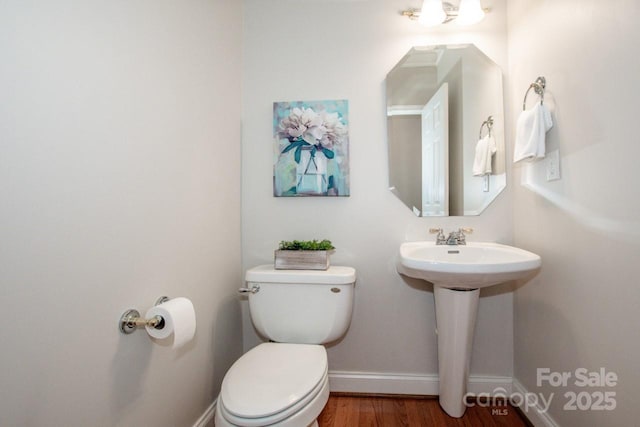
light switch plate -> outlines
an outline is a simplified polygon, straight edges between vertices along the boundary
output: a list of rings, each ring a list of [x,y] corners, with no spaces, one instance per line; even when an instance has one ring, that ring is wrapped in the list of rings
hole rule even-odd
[[[483,192],[489,192],[489,187],[490,179],[489,175],[484,175],[483,178]]]
[[[545,159],[546,163],[546,173],[547,181],[560,180],[560,163],[559,150],[555,150],[548,153],[547,154]]]

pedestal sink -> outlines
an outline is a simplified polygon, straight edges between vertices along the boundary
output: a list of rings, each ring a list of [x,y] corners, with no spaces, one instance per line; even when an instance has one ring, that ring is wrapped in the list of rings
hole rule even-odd
[[[522,278],[535,272],[541,265],[541,259],[538,255],[518,248],[495,243],[469,242],[465,245],[438,245],[434,242],[406,242],[401,245],[397,265],[397,271],[405,276],[425,280],[434,284],[438,341],[439,387],[439,402],[443,409],[452,417],[462,417],[466,408],[463,400],[467,387],[469,366],[480,288]]]

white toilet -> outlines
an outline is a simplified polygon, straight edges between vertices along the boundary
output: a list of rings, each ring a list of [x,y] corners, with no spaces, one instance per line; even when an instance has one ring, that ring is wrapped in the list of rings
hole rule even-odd
[[[356,272],[352,267],[333,266],[325,271],[303,270],[275,270],[272,265],[264,265],[247,270],[245,278],[247,284],[251,319],[259,333],[274,342],[263,343],[250,350],[234,363],[225,376],[217,403],[215,421],[216,427],[235,426],[262,426],[303,427],[317,425],[316,419],[324,407],[329,397],[327,354],[322,344],[337,340],[346,332],[351,319]]]

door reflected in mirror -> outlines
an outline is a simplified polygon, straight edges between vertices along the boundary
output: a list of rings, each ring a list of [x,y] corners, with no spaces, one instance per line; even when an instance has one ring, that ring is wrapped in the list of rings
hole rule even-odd
[[[506,188],[502,71],[493,61],[472,44],[458,45],[413,47],[389,73],[386,80],[389,163],[389,182],[391,191],[418,216],[447,216],[478,215]]]

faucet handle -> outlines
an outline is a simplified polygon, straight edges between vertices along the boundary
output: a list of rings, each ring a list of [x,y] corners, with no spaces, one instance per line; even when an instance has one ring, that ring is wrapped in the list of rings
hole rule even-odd
[[[437,233],[436,240],[436,244],[439,245],[445,244],[446,240],[442,228],[430,228],[429,231],[432,235]]]
[[[462,245],[466,245],[466,238],[465,233],[470,235],[473,231],[473,229],[468,227],[460,227],[458,231],[457,236],[458,244]]]

